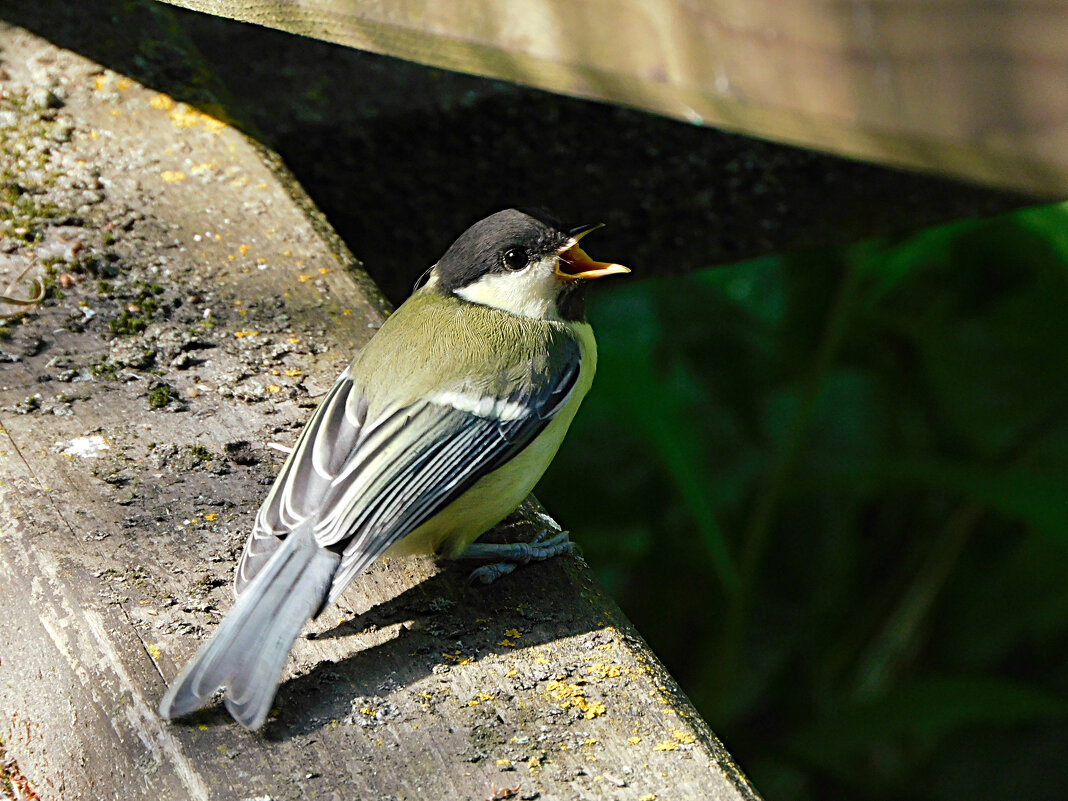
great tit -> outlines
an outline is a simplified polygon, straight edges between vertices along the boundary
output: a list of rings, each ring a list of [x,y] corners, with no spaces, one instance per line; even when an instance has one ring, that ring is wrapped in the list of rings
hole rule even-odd
[[[341,375],[310,418],[259,511],[235,573],[236,602],[215,633],[185,667],[160,703],[160,715],[170,720],[205,706],[219,688],[225,688],[225,707],[247,729],[258,729],[266,719],[287,656],[304,623],[335,601],[350,582],[380,556],[428,552],[454,558],[516,508],[531,491],[554,456],[592,380],[597,362],[594,335],[584,316],[584,289],[592,279],[630,271],[622,265],[592,261],[577,243],[597,225],[567,228],[546,212],[505,209],[474,224],[459,237],[429,272],[429,280],[392,314]],[[559,537],[544,547],[520,547],[522,559],[549,555],[571,546]],[[493,554],[495,546],[475,545],[481,555]]]

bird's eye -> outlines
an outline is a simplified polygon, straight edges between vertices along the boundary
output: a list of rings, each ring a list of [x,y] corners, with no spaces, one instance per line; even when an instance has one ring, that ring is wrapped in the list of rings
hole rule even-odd
[[[512,247],[505,251],[503,255],[503,263],[506,268],[514,271],[522,269],[528,264],[528,255],[525,249],[521,247]]]

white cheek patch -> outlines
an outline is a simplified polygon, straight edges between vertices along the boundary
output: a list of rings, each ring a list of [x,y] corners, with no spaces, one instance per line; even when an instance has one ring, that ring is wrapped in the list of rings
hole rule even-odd
[[[460,411],[472,414],[481,418],[503,421],[511,421],[523,418],[530,414],[530,408],[520,403],[494,396],[461,391],[434,392],[428,399],[433,403],[450,406]]]
[[[466,300],[510,312],[522,316],[538,319],[559,319],[556,301],[560,289],[559,282],[554,273],[556,257],[550,256],[518,272],[496,273],[488,274],[468,286],[456,290],[455,294]]]

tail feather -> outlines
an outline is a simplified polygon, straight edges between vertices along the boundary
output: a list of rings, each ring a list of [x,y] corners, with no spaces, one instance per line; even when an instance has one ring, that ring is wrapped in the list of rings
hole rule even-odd
[[[340,556],[317,545],[310,524],[304,524],[290,534],[255,578],[247,585],[211,640],[204,645],[186,666],[161,701],[159,712],[166,720],[183,716],[207,704],[217,689],[226,688],[225,704],[231,715],[245,728],[258,729],[266,719],[288,654],[303,625],[321,606],[326,597]]]

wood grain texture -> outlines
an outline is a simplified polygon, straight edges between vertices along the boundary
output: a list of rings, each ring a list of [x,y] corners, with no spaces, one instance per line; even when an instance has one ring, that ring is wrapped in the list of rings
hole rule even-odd
[[[0,24],[5,96],[0,169],[29,201],[0,244],[0,272],[12,278],[28,263],[55,281],[48,300],[31,314],[3,325],[0,359],[0,740],[43,799],[485,799],[500,787],[518,787],[515,798],[746,799],[757,797],[731,758],[578,558],[531,566],[486,589],[466,586],[466,568],[413,559],[374,566],[298,642],[277,699],[278,710],[261,734],[244,733],[217,707],[176,725],[161,722],[154,709],[166,685],[230,606],[233,565],[258,504],[282,458],[267,442],[290,442],[319,395],[381,320],[386,307],[371,283],[274,159],[228,126],[11,26]],[[535,509],[528,507],[509,534],[530,536]]]
[[[852,160],[680,122],[670,118],[426,66],[145,0],[97,0],[86,6],[55,0],[6,0],[0,17],[225,120],[277,151],[341,236],[364,257],[378,286],[396,302],[406,297],[415,279],[471,220],[516,202],[545,205],[569,220],[602,220],[608,225],[597,233],[596,254],[623,259],[636,271],[630,280],[681,273],[767,254],[841,245],[872,237],[898,236],[941,222],[998,214],[1036,202],[1036,197]]]
[[[722,0],[649,0],[640,4],[612,0],[531,0],[380,3],[352,0],[170,0],[177,5],[464,72],[496,77],[560,92],[637,107],[697,123],[883,163],[910,167],[1052,196],[1068,193],[1068,8],[1060,1],[962,2],[958,0]]]

